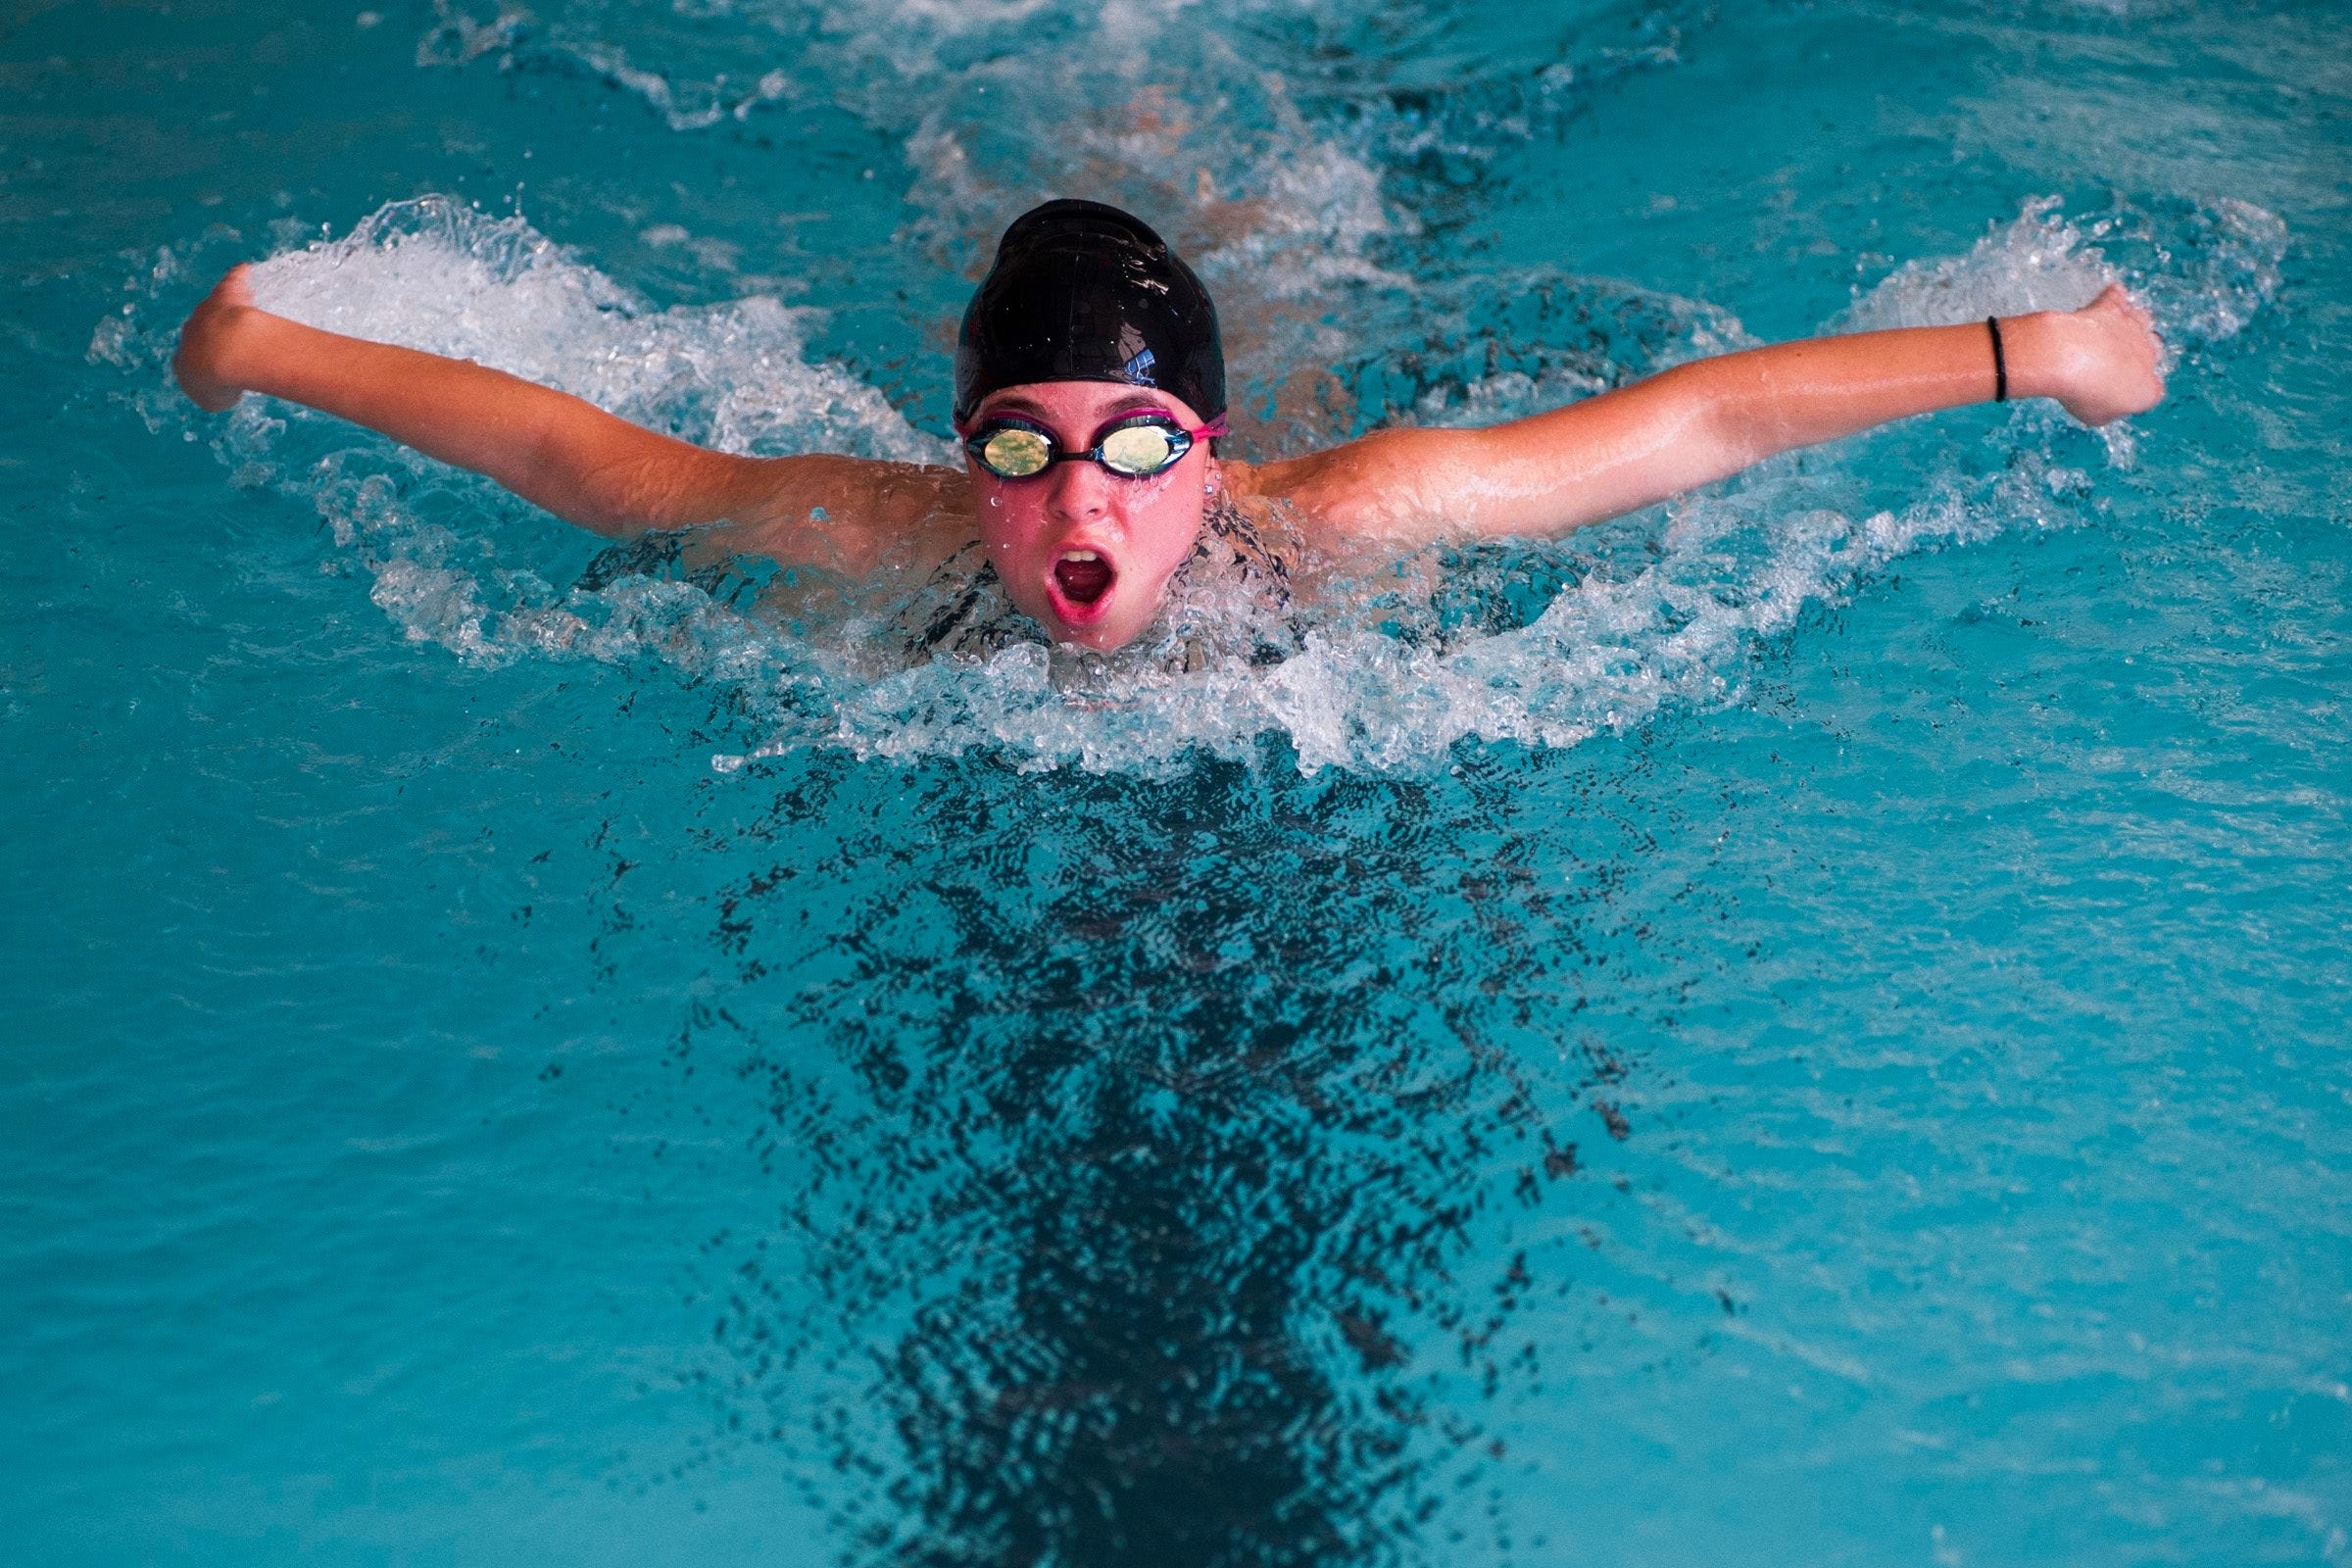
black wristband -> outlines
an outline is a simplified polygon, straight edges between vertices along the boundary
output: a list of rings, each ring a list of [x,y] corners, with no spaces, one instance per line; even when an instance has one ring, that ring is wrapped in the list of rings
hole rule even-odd
[[[1988,316],[1985,320],[1991,340],[1996,386],[1993,402],[1999,403],[2007,401],[2008,389],[2003,342],[1997,317]]]

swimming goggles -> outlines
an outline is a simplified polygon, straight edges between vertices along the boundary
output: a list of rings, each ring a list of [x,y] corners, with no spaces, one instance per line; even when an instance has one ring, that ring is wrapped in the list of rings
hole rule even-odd
[[[984,469],[1002,479],[1019,479],[1039,475],[1054,463],[1090,460],[1115,475],[1130,478],[1150,477],[1168,470],[1190,451],[1198,437],[1221,437],[1228,432],[1223,415],[1195,429],[1185,429],[1166,414],[1147,413],[1124,417],[1100,434],[1097,445],[1088,450],[1059,449],[1047,432],[1028,422],[1002,416],[984,422],[964,438],[963,446]]]

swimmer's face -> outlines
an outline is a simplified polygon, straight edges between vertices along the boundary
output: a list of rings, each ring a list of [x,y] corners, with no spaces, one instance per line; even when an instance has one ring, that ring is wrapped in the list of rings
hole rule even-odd
[[[1006,480],[989,471],[967,454],[982,542],[1015,606],[1045,626],[1055,640],[1105,652],[1129,643],[1152,623],[1168,582],[1195,547],[1217,467],[1203,436],[1172,467],[1146,478],[1123,477],[1088,461],[1054,463],[1034,477]],[[1085,451],[1097,446],[1105,427],[1144,412],[1164,411],[1188,431],[1205,422],[1187,403],[1163,392],[1104,382],[1040,382],[1002,389],[982,401],[966,427],[1010,415],[1041,427],[1062,451]]]

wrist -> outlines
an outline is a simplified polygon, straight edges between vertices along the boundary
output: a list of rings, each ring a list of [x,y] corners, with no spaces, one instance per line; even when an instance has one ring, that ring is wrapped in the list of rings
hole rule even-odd
[[[2038,312],[2000,318],[1999,325],[2006,366],[2009,400],[2041,397],[2063,399],[2075,383],[2081,356],[2071,336],[2072,317],[2064,313]]]
[[[239,305],[225,308],[214,325],[215,347],[210,366],[217,378],[242,392],[269,392],[270,329],[276,319],[256,307]]]

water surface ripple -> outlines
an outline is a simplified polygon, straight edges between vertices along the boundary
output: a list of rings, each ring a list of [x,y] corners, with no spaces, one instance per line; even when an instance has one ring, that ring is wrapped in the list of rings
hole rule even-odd
[[[2341,5],[1397,6],[1354,0],[422,3],[335,15],[185,0],[142,12],[32,7],[0,27],[0,254],[17,279],[0,677],[14,987],[0,1020],[0,1302],[9,1313],[0,1521],[27,1561],[967,1564],[2328,1563],[2352,1554],[2352,1064],[2345,1048],[2352,533],[2341,360],[2352,325]],[[1017,638],[984,658],[909,652],[921,584],[770,592],[577,535],[486,486],[283,405],[196,417],[167,381],[172,325],[234,259],[291,315],[506,366],[730,450],[943,454],[948,333],[992,233],[1029,200],[1078,190],[1145,209],[1199,258],[1232,324],[1243,450],[1261,455],[1388,423],[1494,420],[1742,342],[2077,303],[2119,276],[2148,297],[2177,355],[2168,404],[2105,437],[2032,406],[1916,420],[1573,539],[1445,552],[1278,612],[1202,573],[1167,629],[1215,657],[1171,674],[1164,646],[1091,664]]]

